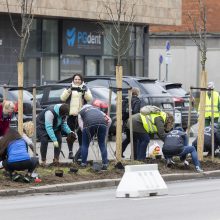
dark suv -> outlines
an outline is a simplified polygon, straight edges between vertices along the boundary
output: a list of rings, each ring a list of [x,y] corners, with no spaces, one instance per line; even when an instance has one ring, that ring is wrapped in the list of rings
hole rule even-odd
[[[157,82],[166,89],[166,91],[172,95],[174,103],[175,103],[175,108],[179,110],[181,112],[182,116],[182,127],[187,130],[188,122],[189,107],[190,101],[190,97],[188,93],[182,88],[182,84],[180,83],[162,82]],[[194,107],[194,97],[192,101],[191,120],[191,125],[193,125],[197,123],[198,119],[198,115],[196,110]]]

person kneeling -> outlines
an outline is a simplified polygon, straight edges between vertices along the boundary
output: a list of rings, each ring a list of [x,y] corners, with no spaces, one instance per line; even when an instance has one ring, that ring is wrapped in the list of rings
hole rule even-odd
[[[0,139],[0,157],[2,161],[0,163],[0,167],[3,168],[10,173],[10,175],[13,179],[14,180],[20,177],[21,176],[14,176],[12,175],[14,171],[21,171],[26,170],[28,171],[27,175],[30,177],[32,173],[35,169],[39,162],[38,163],[38,158],[29,156],[27,144],[20,134],[15,130],[10,128],[6,134]]]
[[[203,170],[201,169],[196,150],[194,146],[188,146],[187,141],[188,143],[188,139],[186,134],[181,127],[178,127],[168,133],[165,138],[164,143],[162,150],[165,158],[167,162],[167,166],[169,166],[175,163],[172,161],[172,157],[175,156],[179,156],[181,161],[184,161],[184,165],[189,165],[189,163],[186,159],[187,154],[191,153],[193,164],[194,164],[197,171],[198,172],[203,172]]]

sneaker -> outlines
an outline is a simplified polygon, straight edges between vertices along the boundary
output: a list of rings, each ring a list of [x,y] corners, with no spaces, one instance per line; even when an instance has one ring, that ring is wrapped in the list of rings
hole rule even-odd
[[[108,169],[108,165],[107,164],[103,164],[101,170],[106,171]]]
[[[199,166],[196,166],[196,171],[200,173],[204,172],[203,171]]]
[[[189,165],[189,163],[186,159],[184,162],[184,166],[188,167]]]
[[[23,176],[23,178],[22,178],[25,183],[30,183],[31,181],[30,177],[26,175],[27,176]]]
[[[21,175],[19,174],[14,174],[13,176],[12,174],[12,179],[13,181],[18,182],[21,177]]]
[[[87,166],[87,164],[85,163],[81,163],[80,166],[82,168],[86,168]]]
[[[166,160],[166,166],[170,168],[171,167],[176,164],[175,163],[171,158],[170,160],[170,158]]]
[[[73,152],[71,150],[69,153],[68,159],[74,159]]]

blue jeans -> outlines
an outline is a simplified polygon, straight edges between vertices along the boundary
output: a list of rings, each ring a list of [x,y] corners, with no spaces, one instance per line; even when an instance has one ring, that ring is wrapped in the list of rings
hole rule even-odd
[[[137,140],[137,160],[142,160],[146,159],[146,150],[148,145],[150,141],[150,137],[149,137],[148,133],[138,133],[134,132],[133,135],[135,140]]]
[[[98,143],[101,153],[102,159],[102,163],[104,164],[108,164],[107,153],[107,151],[105,143],[105,138],[107,134],[107,126],[103,125],[94,125],[82,129],[82,144],[81,151],[82,159],[82,163],[87,163],[88,151],[89,145],[94,135],[97,135]]]
[[[187,154],[189,154],[190,153],[192,158],[193,164],[196,166],[200,166],[200,164],[198,158],[197,152],[194,146],[184,146],[184,150],[178,155],[175,156],[179,156],[181,161],[184,161],[186,158]],[[166,159],[171,158],[173,158],[167,155],[165,156],[164,154],[165,158]]]

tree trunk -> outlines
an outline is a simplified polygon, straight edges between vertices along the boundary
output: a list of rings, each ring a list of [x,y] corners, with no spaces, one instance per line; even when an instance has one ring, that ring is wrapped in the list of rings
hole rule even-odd
[[[24,63],[23,62],[19,62],[17,63],[18,73],[18,86],[20,89],[18,91],[18,131],[22,136],[23,132],[23,72],[24,68],[23,70]]]
[[[205,113],[206,97],[206,93],[205,91],[201,91],[200,94],[200,105],[199,114],[198,131],[198,141],[197,145],[198,157],[199,160],[203,160],[203,152],[204,140],[204,136],[205,118]],[[201,82],[200,87],[202,88],[206,88],[207,84],[207,73],[206,71],[202,71],[201,74]]]
[[[116,66],[116,82],[117,88],[120,90],[117,90],[117,97],[116,106],[117,104],[116,111],[116,117],[117,115],[116,122],[116,160],[119,162],[121,162],[121,158],[122,144],[122,90],[119,89],[122,88],[122,73],[123,71],[122,66]]]

